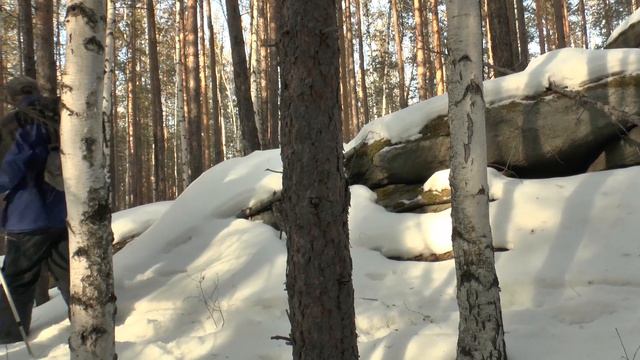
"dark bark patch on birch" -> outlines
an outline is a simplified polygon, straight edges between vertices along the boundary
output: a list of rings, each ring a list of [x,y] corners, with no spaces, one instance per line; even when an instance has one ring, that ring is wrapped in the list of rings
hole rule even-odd
[[[91,36],[91,37],[85,39],[84,44],[85,49],[90,52],[96,53],[96,54],[100,55],[104,54],[104,46],[100,40],[98,40],[95,36]]]
[[[86,24],[93,30],[95,31],[100,19],[94,10],[82,3],[76,3],[68,6],[66,16],[67,19],[71,17],[80,16],[84,19]]]

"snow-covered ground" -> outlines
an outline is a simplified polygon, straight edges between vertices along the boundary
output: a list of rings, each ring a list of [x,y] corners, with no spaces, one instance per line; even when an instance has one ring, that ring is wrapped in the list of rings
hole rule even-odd
[[[174,202],[151,205],[114,214],[114,233],[130,235],[142,230],[157,216],[157,221],[115,256],[114,263],[118,304],[116,337],[119,359],[255,359],[291,359],[291,349],[282,341],[270,339],[275,335],[288,336],[287,297],[284,289],[286,250],[278,232],[263,224],[235,218],[237,212],[281,188],[281,175],[270,170],[282,169],[278,150],[270,150],[223,162],[202,175]],[[496,254],[509,358],[519,360],[560,359],[623,359],[622,339],[630,358],[640,343],[640,194],[637,184],[640,177],[640,167],[568,177],[538,180],[509,179],[490,169],[491,219],[495,244],[510,250]],[[434,263],[390,260],[384,256],[408,256],[450,250],[450,211],[434,214],[391,214],[374,203],[375,194],[361,185],[351,186],[350,228],[359,350],[362,359],[454,359],[458,317],[455,296],[455,274],[453,261]],[[46,359],[65,359],[69,356],[67,342],[69,326],[63,301],[59,296],[34,311],[31,339],[35,353]],[[29,359],[23,344],[15,344],[5,349],[8,359]],[[445,172],[436,174],[424,187],[437,189],[447,185]],[[410,137],[411,128],[404,133],[387,118],[383,124],[400,137]]]

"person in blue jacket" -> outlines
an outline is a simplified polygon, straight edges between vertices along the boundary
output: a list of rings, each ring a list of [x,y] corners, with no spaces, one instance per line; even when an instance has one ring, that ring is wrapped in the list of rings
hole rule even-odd
[[[6,254],[2,268],[9,291],[14,301],[25,331],[29,331],[36,287],[41,271],[42,262],[47,262],[49,270],[55,279],[62,296],[67,304],[69,300],[69,278],[68,235],[66,227],[66,206],[64,192],[56,189],[44,180],[45,167],[53,139],[58,137],[42,118],[56,114],[58,108],[50,109],[52,100],[41,96],[36,81],[26,77],[17,77],[6,83],[6,92],[11,103],[17,108],[0,121],[0,148],[5,150],[0,165],[0,195],[4,200],[5,204],[0,223],[6,234]],[[21,341],[21,336],[3,290],[0,301],[0,345]]]

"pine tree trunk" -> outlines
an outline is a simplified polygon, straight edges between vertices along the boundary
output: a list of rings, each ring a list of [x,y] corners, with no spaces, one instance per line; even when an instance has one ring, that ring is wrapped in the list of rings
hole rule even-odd
[[[351,91],[349,87],[347,64],[346,45],[344,21],[344,14],[341,0],[336,1],[337,11],[337,20],[339,35],[340,70],[340,84],[342,124],[343,128],[343,135],[346,141],[350,140],[353,135],[351,124],[352,123],[351,114],[351,104],[350,97]]]
[[[509,9],[507,2],[512,0],[488,0],[487,5],[487,14],[489,26],[488,30],[493,61],[495,66],[512,71],[516,69],[513,55],[517,48],[517,40],[514,44],[512,40],[512,32],[510,20]],[[508,73],[495,68],[494,72],[496,77],[507,75]]]
[[[589,48],[588,26],[587,23],[586,12],[584,0],[579,0],[579,4],[578,7],[581,19],[581,30],[582,46],[587,49]]]
[[[344,9],[345,44],[345,48],[347,71],[347,76],[349,87],[349,96],[351,112],[351,127],[356,134],[360,128],[360,112],[357,95],[357,84],[355,70],[355,65],[353,45],[353,30],[351,12],[351,0],[345,0]]]
[[[344,172],[339,103],[339,84],[338,37],[336,32],[319,32],[318,29],[337,29],[335,1],[331,0],[305,1],[283,0],[281,37],[279,47],[282,58],[283,91],[282,118],[283,204],[288,249],[286,283],[288,295],[293,346],[293,359],[358,359],[357,336],[355,328],[354,296],[351,272],[352,268],[348,238],[347,215],[349,200],[348,187]]]
[[[220,104],[218,92],[217,64],[216,43],[216,39],[212,21],[210,0],[203,0],[205,3],[205,9],[209,34],[209,46],[211,90],[212,106],[213,142],[213,165],[224,161],[224,145],[222,137],[223,132],[222,127]]]
[[[189,100],[188,105],[189,109],[188,116],[189,146],[191,158],[190,167],[190,176],[193,180],[199,177],[203,170],[202,163],[202,111],[201,104],[202,100],[200,78],[199,46],[198,45],[198,0],[187,0],[185,19],[185,25],[186,39],[185,48],[187,56],[186,66],[187,65],[188,88],[186,89]]]
[[[154,157],[153,162],[154,167],[153,171],[154,179],[153,187],[154,197],[154,201],[167,200],[166,177],[165,171],[166,167],[165,150],[164,124],[163,115],[161,86],[157,44],[156,29],[155,9],[153,0],[146,0],[147,33],[148,39],[148,46],[149,66],[151,90],[151,112],[153,132],[153,153]]]
[[[556,39],[557,44],[556,49],[563,48],[567,47],[565,30],[564,29],[564,13],[563,4],[564,0],[553,0],[554,16],[555,21]]]
[[[526,25],[525,18],[525,12],[523,0],[516,0],[516,6],[518,29],[519,55],[519,62],[516,67],[516,70],[521,71],[525,69],[529,61],[528,38],[528,29]]]
[[[270,142],[271,148],[278,148],[280,144],[279,135],[280,118],[279,113],[279,103],[280,79],[278,71],[278,56],[276,44],[278,40],[278,28],[279,10],[280,6],[277,0],[268,0],[269,41],[269,91],[268,91],[270,131]]]
[[[262,0],[249,0],[251,13],[250,22],[250,30],[249,45],[250,49],[249,54],[249,74],[251,90],[251,97],[256,125],[260,144],[264,144],[263,133],[263,119],[261,118],[262,114],[260,110],[261,89],[260,84],[261,73],[260,72],[260,52],[258,38],[259,19],[258,12],[259,7],[257,2]]]
[[[69,342],[71,359],[115,359],[115,300],[113,278],[111,217],[103,151],[102,100],[104,64],[105,15],[104,1],[98,0],[80,0],[68,6],[66,17],[67,44],[62,96],[61,133],[62,161],[66,194],[74,194],[67,198],[70,260],[70,298],[69,311],[71,322],[71,331]]]
[[[571,30],[569,18],[569,11],[568,7],[569,5],[567,1],[568,0],[562,0],[563,20],[563,28],[565,36],[565,43],[569,46],[573,46],[573,43],[571,35]]]
[[[508,22],[509,26],[509,30],[508,34],[511,45],[510,47],[513,65],[513,68],[510,70],[517,70],[517,65],[520,61],[519,56],[518,37],[518,33],[516,19],[516,12],[514,2],[514,0],[504,0],[507,8]]]
[[[368,123],[370,119],[367,89],[364,50],[362,28],[362,19],[360,0],[354,0],[356,9],[356,35],[358,39],[359,70],[360,80],[359,86],[362,109],[362,118],[364,124]]]
[[[270,142],[270,138],[269,103],[269,50],[267,46],[268,35],[267,1],[264,0],[257,3],[258,11],[258,25],[257,40],[259,48],[260,82],[260,97],[259,108],[261,123],[261,143],[264,149],[268,149]]]
[[[242,30],[238,1],[236,0],[226,0],[227,17],[232,55],[234,80],[240,120],[241,132],[241,151],[244,156],[261,148],[258,136],[253,105],[250,93],[250,87],[243,35]]]
[[[57,79],[56,64],[54,50],[53,8],[53,0],[36,0],[36,19],[35,34],[36,38],[35,45],[37,56],[36,71],[38,83],[44,95],[52,97],[57,96]]]
[[[436,82],[436,95],[442,95],[445,91],[445,84],[443,63],[442,54],[443,51],[442,46],[441,33],[438,6],[438,0],[431,0],[431,28],[433,41],[434,53],[435,76]]]
[[[416,60],[418,84],[419,99],[422,100],[429,98],[429,92],[427,82],[427,65],[425,49],[425,41],[423,19],[422,0],[413,0],[413,5],[415,21],[416,41]]]
[[[22,39],[21,53],[22,57],[23,71],[24,75],[28,76],[36,80],[36,69],[34,49],[33,19],[31,5],[31,0],[18,0],[19,20],[19,26]]]
[[[545,37],[544,24],[544,17],[543,0],[535,0],[536,16],[536,26],[538,34],[538,39],[540,54],[544,54],[546,51]]]
[[[129,34],[127,72],[127,96],[128,150],[129,158],[127,162],[128,201],[127,207],[137,206],[141,204],[142,198],[142,180],[138,172],[141,171],[142,166],[140,150],[138,140],[138,120],[137,73],[137,38],[135,0],[131,0],[129,6],[129,13],[128,26]]]
[[[395,44],[397,60],[398,73],[399,83],[398,87],[399,95],[399,106],[401,109],[406,108],[408,104],[406,96],[405,84],[403,45],[403,35],[401,27],[401,21],[398,6],[398,0],[391,0],[391,6],[393,17],[393,23],[395,38]]]
[[[457,360],[491,359],[496,360],[507,359],[502,321],[498,281],[495,270],[491,231],[489,221],[485,118],[485,105],[483,96],[482,43],[480,5],[478,1],[446,0],[449,29],[448,40],[450,74],[449,79],[449,119],[451,139],[450,176],[452,191],[452,237],[457,279],[457,297],[460,314]]]
[[[202,108],[202,123],[201,127],[202,131],[202,165],[205,170],[210,168],[212,164],[211,141],[211,116],[209,98],[209,79],[207,76],[207,58],[205,49],[207,49],[205,38],[204,2],[208,2],[210,0],[199,0],[198,2],[199,12],[199,19],[200,54],[200,81],[203,101],[201,102]]]

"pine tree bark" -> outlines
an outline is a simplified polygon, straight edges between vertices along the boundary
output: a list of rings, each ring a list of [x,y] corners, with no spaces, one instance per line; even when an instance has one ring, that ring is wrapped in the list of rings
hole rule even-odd
[[[544,26],[544,17],[543,0],[535,0],[536,16],[536,26],[538,34],[538,41],[540,52],[540,54],[544,54],[546,51],[546,46]]]
[[[519,56],[519,61],[516,67],[516,70],[521,71],[525,69],[529,61],[528,38],[528,29],[526,25],[525,16],[525,12],[523,0],[516,0],[516,6],[518,29]]]
[[[431,20],[431,27],[433,43],[436,87],[436,95],[442,95],[445,91],[445,84],[443,63],[442,54],[443,51],[442,46],[440,23],[439,19],[438,0],[430,0]]]
[[[349,203],[348,186],[344,172],[339,102],[338,32],[320,30],[337,28],[335,2],[331,0],[300,1],[284,0],[282,11],[282,36],[279,40],[279,49],[282,56],[283,92],[282,121],[283,203],[288,250],[286,284],[288,294],[293,345],[293,359],[358,359],[357,337],[355,327],[354,295],[351,272],[352,268],[348,237],[347,214]]]
[[[568,7],[569,5],[567,1],[568,0],[562,0],[563,20],[563,28],[565,36],[565,41],[568,47],[569,46],[573,46],[573,43],[571,35],[571,30],[569,18],[569,11]]]
[[[588,26],[587,23],[586,12],[584,0],[579,0],[578,9],[578,10],[580,14],[581,22],[580,21],[581,28],[581,32],[582,46],[587,49],[589,48]]]
[[[356,9],[355,11],[356,17],[356,35],[358,40],[359,73],[360,81],[359,83],[360,95],[362,110],[362,116],[363,124],[369,123],[370,119],[367,88],[366,79],[366,74],[362,27],[362,15],[360,3],[360,0],[354,0]]]
[[[488,0],[487,5],[487,14],[489,27],[488,32],[490,39],[490,43],[493,61],[496,67],[514,71],[516,63],[513,55],[517,48],[517,40],[512,42],[512,36],[515,35],[512,31],[510,20],[509,9],[507,2],[512,0]],[[496,77],[510,74],[496,69],[494,71]]]
[[[517,70],[517,65],[520,61],[519,56],[518,37],[518,33],[516,19],[516,12],[514,2],[514,0],[504,0],[507,8],[508,22],[509,26],[509,30],[508,34],[512,45],[510,47],[512,59],[514,66],[512,70]]]
[[[269,107],[270,137],[270,142],[271,148],[278,148],[280,144],[279,135],[280,120],[279,111],[279,103],[280,81],[278,69],[278,54],[276,44],[278,40],[278,28],[279,10],[280,6],[277,0],[268,0],[269,43],[269,88],[268,95]]]
[[[129,4],[128,15],[128,24],[129,36],[127,70],[127,116],[128,138],[128,155],[127,168],[128,196],[127,207],[137,206],[142,204],[142,177],[136,174],[142,167],[141,155],[139,146],[138,107],[137,85],[138,81],[137,68],[137,34],[136,21],[135,0],[131,0]]]
[[[223,131],[221,118],[220,101],[218,93],[217,61],[216,44],[217,43],[213,26],[211,11],[211,0],[203,0],[205,3],[205,9],[209,34],[209,57],[211,88],[212,108],[211,106],[213,137],[213,165],[224,161],[224,154]]]
[[[457,360],[470,359],[507,359],[502,320],[498,280],[495,270],[491,231],[489,221],[485,118],[485,105],[483,96],[482,41],[480,6],[478,1],[446,0],[449,30],[448,41],[450,75],[449,80],[449,121],[451,132],[450,180],[452,189],[452,238],[457,280],[457,298],[460,315]]]
[[[555,49],[567,47],[565,30],[564,29],[564,17],[563,0],[553,0],[554,15],[556,35],[556,41],[557,45]]]
[[[427,64],[425,48],[425,41],[423,19],[423,15],[422,0],[413,0],[413,5],[415,21],[416,41],[416,64],[417,68],[418,90],[420,100],[424,100],[429,98],[429,93],[427,81]]]
[[[198,38],[198,0],[187,0],[185,18],[185,25],[186,39],[185,48],[187,56],[186,62],[187,70],[186,75],[188,78],[188,88],[186,89],[188,97],[188,121],[190,158],[190,177],[195,180],[203,172],[202,161],[202,110],[201,105],[202,99],[200,79],[200,68]]]
[[[249,0],[251,16],[250,19],[249,46],[249,74],[251,90],[251,97],[256,125],[260,144],[264,144],[263,133],[263,123],[262,114],[260,108],[261,91],[260,82],[261,75],[260,70],[260,52],[258,40],[259,22],[258,7],[258,0]]]
[[[241,151],[243,155],[247,155],[252,152],[261,149],[260,145],[253,106],[251,97],[247,63],[238,2],[237,0],[226,0],[227,17],[232,55],[234,80],[239,113],[241,130]]]
[[[67,223],[69,230],[70,274],[70,298],[69,311],[71,322],[71,331],[69,342],[71,359],[115,359],[115,300],[113,278],[111,217],[103,151],[102,100],[104,64],[105,16],[105,3],[101,0],[79,0],[68,5],[66,17],[67,44],[62,96],[61,131],[62,162],[68,210]]]
[[[202,110],[202,123],[201,127],[202,131],[202,165],[205,170],[210,168],[212,164],[211,138],[211,116],[209,98],[209,79],[207,75],[207,58],[205,49],[207,49],[205,38],[204,2],[208,2],[210,0],[199,0],[198,3],[199,24],[200,52],[200,82],[203,101],[201,101]]]
[[[148,39],[148,46],[149,66],[151,90],[151,112],[153,132],[153,167],[154,181],[153,185],[154,201],[167,200],[166,178],[165,141],[161,86],[157,44],[156,28],[155,9],[153,0],[146,0],[147,33]]]
[[[54,51],[54,39],[53,18],[53,0],[36,0],[36,5],[35,18],[36,22],[35,31],[35,49],[37,53],[36,72],[36,77],[43,94],[47,96],[53,97],[57,96],[57,80],[56,63]]]
[[[22,41],[21,51],[23,68],[23,74],[34,79],[37,77],[35,60],[34,45],[33,20],[31,4],[31,0],[18,0],[19,21],[19,25]]]
[[[260,94],[259,111],[261,114],[260,118],[262,123],[261,128],[261,143],[265,149],[269,147],[270,142],[270,138],[269,103],[269,50],[267,45],[268,35],[267,1],[263,0],[256,4],[258,12],[258,26],[257,39],[259,51],[260,79]]]
[[[408,105],[405,88],[406,84],[404,71],[403,38],[402,30],[400,24],[401,24],[400,15],[398,7],[398,0],[391,0],[391,6],[393,18],[393,25],[395,37],[395,44],[396,52],[399,83],[398,87],[399,95],[399,105],[401,109],[406,108]]]

